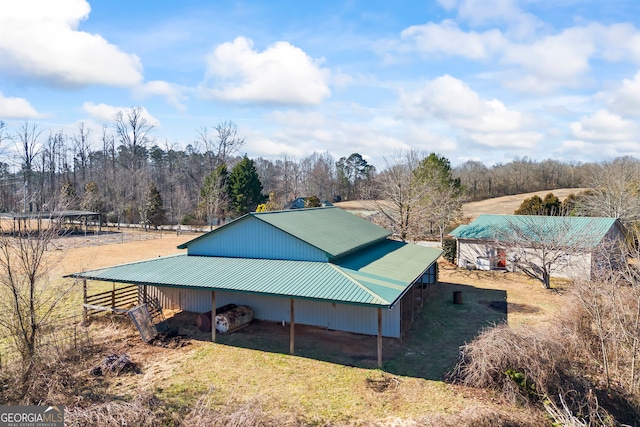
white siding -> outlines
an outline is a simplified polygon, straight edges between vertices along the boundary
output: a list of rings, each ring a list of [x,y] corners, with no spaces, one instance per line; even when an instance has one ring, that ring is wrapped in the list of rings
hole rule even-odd
[[[494,269],[496,260],[496,249],[490,242],[482,242],[458,240],[458,255],[457,266],[465,268],[467,263],[475,265],[477,268],[482,269],[478,262],[478,257],[483,261],[489,261],[488,269]],[[552,277],[561,278],[569,278],[590,277],[591,265],[591,253],[571,253],[562,258],[558,265],[553,266]],[[506,267],[510,270],[515,271],[512,264],[508,262]],[[506,260],[512,258],[512,254],[506,253]]]
[[[496,251],[494,247],[488,243],[482,242],[478,243],[474,241],[458,240],[457,263],[459,267],[465,267],[469,264],[477,265],[478,258],[489,259],[494,259]]]
[[[242,226],[225,227],[190,244],[188,248],[189,255],[215,256],[253,258],[317,261],[322,262],[329,261],[326,253],[256,218],[249,216],[242,220]]]
[[[338,304],[296,299],[294,305],[296,323],[321,327],[330,329],[372,335],[377,335],[377,308],[353,305]],[[284,321],[288,324],[290,320],[290,299],[285,297],[277,297],[218,291],[216,295],[216,303],[218,307],[228,304],[247,305],[253,309],[255,318],[261,320],[280,322]],[[148,295],[157,296],[163,308],[179,309],[201,313],[211,311],[211,291],[206,290],[184,289],[148,286]],[[383,336],[400,338],[400,308],[399,304],[390,310],[383,308],[382,317]]]

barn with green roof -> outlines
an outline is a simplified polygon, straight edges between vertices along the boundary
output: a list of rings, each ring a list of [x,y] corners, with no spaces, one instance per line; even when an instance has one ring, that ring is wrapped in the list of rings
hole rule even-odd
[[[568,278],[591,277],[598,264],[598,257],[603,253],[599,249],[606,248],[624,237],[624,231],[620,222],[615,218],[580,217],[568,216],[510,215],[482,214],[469,224],[461,225],[450,233],[457,241],[457,266],[462,267],[489,270],[499,269],[508,270],[518,269],[512,257],[531,255],[530,260],[541,259],[543,251],[547,251],[547,259],[556,264],[549,266],[553,277]]]
[[[69,276],[82,279],[132,284],[144,287],[148,295],[156,296],[164,307],[202,313],[227,304],[246,305],[252,307],[255,317],[260,320],[311,325],[335,330],[374,335],[399,338],[408,330],[410,318],[407,314],[415,305],[415,289],[437,281],[437,260],[441,254],[440,250],[392,240],[387,230],[336,207],[256,213],[250,213],[199,237],[180,245],[188,253],[77,273]]]

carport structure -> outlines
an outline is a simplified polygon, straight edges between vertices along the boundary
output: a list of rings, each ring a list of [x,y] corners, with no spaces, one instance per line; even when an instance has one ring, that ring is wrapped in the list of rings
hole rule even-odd
[[[39,227],[41,220],[58,221],[63,224],[67,221],[72,222],[77,221],[84,226],[85,233],[87,232],[89,220],[93,220],[97,221],[99,234],[101,231],[101,214],[97,212],[81,210],[62,210],[60,211],[49,211],[29,212],[23,213],[17,212],[0,213],[0,218],[8,219],[13,221],[13,230],[19,232],[28,227],[28,223],[34,220],[38,221]]]
[[[160,258],[72,274],[73,278],[139,285],[142,295],[157,297],[165,308],[175,308],[202,313],[227,304],[250,305],[257,319],[278,322],[287,321],[290,325],[290,352],[295,353],[295,323],[377,336],[378,366],[382,366],[382,336],[400,338],[408,328],[405,323],[413,316],[416,288],[422,293],[425,284],[437,283],[437,260],[442,251],[387,239],[390,232],[336,207],[299,210],[249,214],[180,246],[187,254]],[[214,342],[216,333],[214,327],[211,335]]]

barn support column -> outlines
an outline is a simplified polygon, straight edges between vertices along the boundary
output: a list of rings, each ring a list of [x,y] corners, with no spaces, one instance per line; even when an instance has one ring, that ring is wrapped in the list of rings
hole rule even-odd
[[[377,347],[377,351],[378,367],[382,369],[382,309],[378,307],[378,320],[378,324]]]
[[[294,304],[294,300],[292,297],[290,300],[290,354],[294,355],[295,347],[295,321]]]
[[[216,312],[216,292],[212,290],[211,294],[211,298],[212,322],[211,328],[212,334],[212,342],[215,342],[216,340],[215,314]]]
[[[423,307],[424,303],[424,283],[423,279],[424,275],[423,274],[420,278],[421,299],[420,307]]]
[[[411,305],[411,320],[412,324],[414,323],[415,319],[415,283],[413,283],[411,289],[411,300],[412,298]]]

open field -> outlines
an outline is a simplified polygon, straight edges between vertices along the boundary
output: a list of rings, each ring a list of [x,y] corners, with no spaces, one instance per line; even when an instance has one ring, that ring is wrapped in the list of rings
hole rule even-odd
[[[561,201],[572,193],[576,194],[586,189],[582,188],[569,188],[567,189],[545,190],[536,192],[500,197],[474,202],[465,203],[462,210],[464,218],[474,219],[481,214],[513,214],[515,211],[525,199],[537,195],[543,198],[547,194],[551,192],[558,197]],[[365,200],[355,200],[335,203],[335,205],[347,210],[365,212],[377,210],[374,202]]]
[[[541,414],[528,414],[489,393],[449,384],[442,379],[456,362],[459,346],[469,341],[483,328],[505,321],[516,328],[542,322],[562,305],[562,292],[547,292],[538,284],[518,274],[459,270],[442,263],[440,283],[430,289],[410,335],[403,340],[384,339],[384,368],[376,370],[376,338],[299,326],[296,335],[296,356],[288,355],[288,327],[261,321],[231,335],[221,335],[215,344],[195,327],[193,314],[177,312],[170,322],[192,338],[190,344],[178,349],[159,348],[144,344],[126,318],[114,323],[106,318],[89,326],[92,334],[103,343],[104,353],[127,352],[140,367],[143,373],[110,378],[94,378],[84,369],[75,373],[83,386],[74,399],[87,405],[97,394],[127,401],[139,395],[153,393],[172,411],[181,412],[186,407],[193,407],[202,396],[207,396],[209,409],[220,411],[224,407],[258,407],[264,417],[278,420],[276,424],[335,425],[407,425],[438,414],[453,415],[462,411],[507,410],[539,424],[544,422]],[[58,249],[49,251],[48,255],[55,264],[52,278],[56,280],[69,273],[182,252],[175,247],[194,237],[171,234],[151,234],[151,238],[98,245],[88,236],[67,237],[56,242]],[[77,289],[66,307],[71,312],[80,312],[81,290]],[[452,291],[463,291],[463,305],[453,305]],[[377,391],[370,385],[382,381],[389,386],[383,391]],[[94,282],[95,290],[111,285]],[[106,354],[95,355],[94,365]]]
[[[566,189],[546,190],[536,192],[500,197],[474,202],[465,203],[463,206],[463,216],[467,218],[473,219],[482,214],[513,214],[515,210],[519,207],[524,200],[535,195],[544,198],[547,193],[552,193],[562,201],[571,193],[576,194],[586,189],[584,188],[570,188]]]

